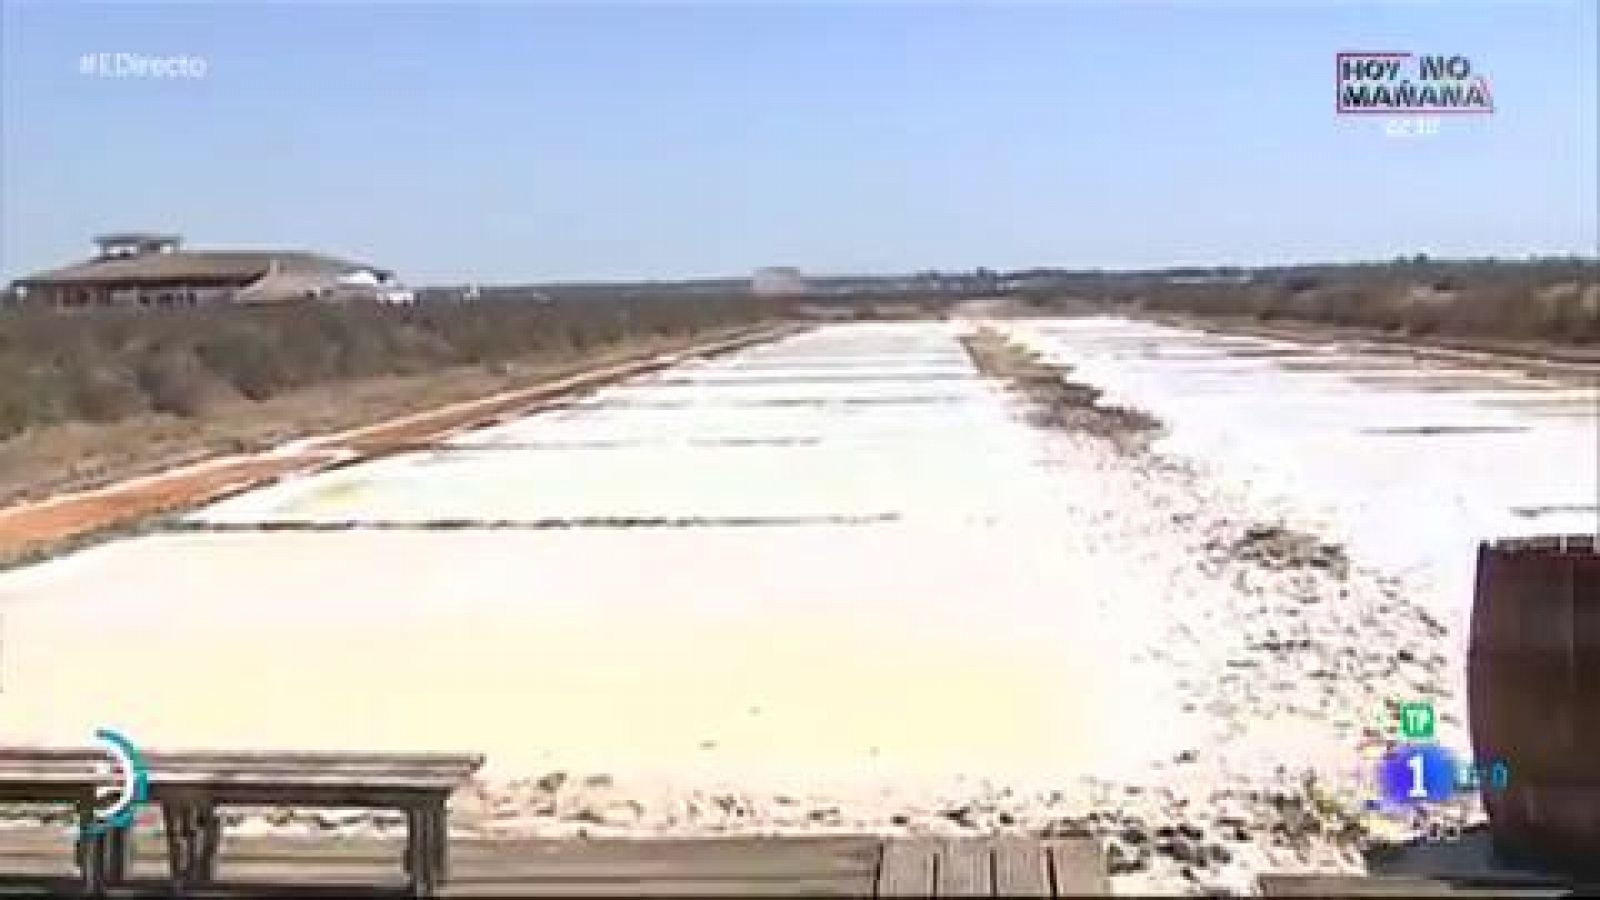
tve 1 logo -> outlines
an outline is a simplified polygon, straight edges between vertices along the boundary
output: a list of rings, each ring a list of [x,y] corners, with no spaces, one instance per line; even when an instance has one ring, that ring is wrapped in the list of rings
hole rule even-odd
[[[86,837],[133,825],[138,808],[148,800],[148,769],[137,748],[125,737],[116,731],[102,728],[96,731],[95,738],[104,744],[114,773],[115,783],[98,792],[105,805],[97,804],[94,820],[83,825],[81,830]]]

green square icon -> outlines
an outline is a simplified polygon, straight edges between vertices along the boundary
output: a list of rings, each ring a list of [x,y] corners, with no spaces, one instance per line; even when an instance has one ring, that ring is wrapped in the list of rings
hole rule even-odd
[[[1401,703],[1399,711],[1401,733],[1406,739],[1425,741],[1434,738],[1435,718],[1432,704],[1425,702]]]

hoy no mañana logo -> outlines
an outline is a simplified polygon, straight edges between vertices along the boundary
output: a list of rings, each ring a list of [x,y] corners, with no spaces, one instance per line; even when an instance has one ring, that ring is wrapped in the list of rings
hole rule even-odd
[[[1338,114],[1431,115],[1445,113],[1466,113],[1489,114],[1495,112],[1488,79],[1476,72],[1466,56],[1422,55],[1407,53],[1336,53],[1336,109]]]

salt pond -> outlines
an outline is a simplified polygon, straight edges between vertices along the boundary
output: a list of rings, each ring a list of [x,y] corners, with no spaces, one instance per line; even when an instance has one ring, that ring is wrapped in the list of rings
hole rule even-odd
[[[1151,411],[1169,425],[1170,434],[1159,449],[1202,463],[1212,477],[1246,486],[1262,501],[1285,501],[1315,525],[1318,532],[1352,546],[1363,559],[1410,576],[1439,594],[1456,624],[1464,626],[1477,541],[1526,534],[1595,533],[1600,527],[1600,466],[1596,465],[1600,404],[1595,386],[1538,378],[1509,367],[1472,366],[1340,343],[1305,343],[1209,334],[1109,318],[1021,322],[1011,329],[1014,337],[1054,361],[1076,367],[1073,377],[1105,389],[1108,401]]]
[[[832,328],[603,391],[570,408],[472,434],[445,448],[341,470],[241,496],[194,514],[192,522],[345,522],[353,529],[337,533],[179,533],[121,541],[0,580],[7,648],[0,711],[11,739],[74,741],[109,723],[149,745],[234,745],[482,750],[498,771],[528,773],[557,767],[751,782],[894,784],[963,774],[1046,781],[1064,771],[1118,767],[1142,744],[1141,671],[1131,667],[1116,690],[1082,688],[1114,670],[1119,624],[1091,604],[1065,602],[1083,579],[1040,535],[1047,474],[1030,464],[1031,436],[994,386],[976,378],[949,325]],[[441,519],[495,520],[500,530],[423,530]],[[635,520],[711,520],[703,527],[604,527]]]
[[[9,742],[86,743],[96,727],[115,726],[145,745],[483,751],[495,780],[553,772],[606,773],[626,789],[676,797],[704,789],[812,796],[795,827],[943,823],[999,822],[1038,826],[1091,804],[1087,775],[1104,785],[1161,784],[1130,817],[1101,819],[1092,831],[1143,829],[1264,786],[1287,791],[1301,768],[1348,789],[1388,701],[1430,696],[1460,739],[1462,646],[1475,541],[1521,531],[1582,531],[1596,527],[1593,391],[1491,369],[1436,365],[1367,350],[1232,338],[1110,319],[998,321],[994,325],[1169,426],[1155,457],[1130,457],[1091,437],[1037,431],[1001,386],[977,376],[957,339],[976,323],[839,324],[610,387],[563,408],[460,437],[445,446],[258,489],[189,515],[182,529],[123,540],[0,576],[0,724]],[[1351,570],[1268,571],[1233,550],[1251,525],[1281,521],[1345,548]],[[1262,868],[1352,866],[1349,848],[1284,849],[1265,812],[1244,814],[1259,852],[1206,846],[1224,890]],[[570,806],[484,793],[478,818],[555,823]],[[1193,884],[1108,835],[1123,871],[1155,871],[1133,888]],[[635,811],[635,826],[697,832],[706,820]],[[742,814],[746,823],[789,823],[789,806]]]

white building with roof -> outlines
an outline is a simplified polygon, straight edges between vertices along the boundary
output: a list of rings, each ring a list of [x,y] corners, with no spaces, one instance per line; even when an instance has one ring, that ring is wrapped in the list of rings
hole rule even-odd
[[[751,291],[758,296],[784,296],[806,293],[805,281],[798,269],[791,267],[768,267],[756,270],[752,279]]]

